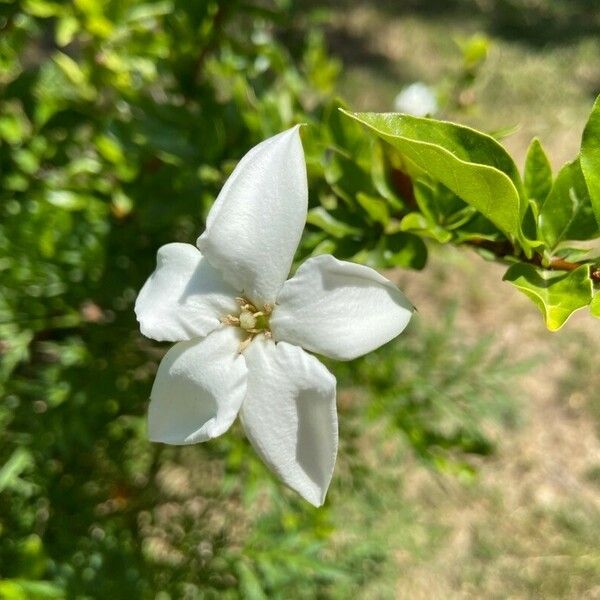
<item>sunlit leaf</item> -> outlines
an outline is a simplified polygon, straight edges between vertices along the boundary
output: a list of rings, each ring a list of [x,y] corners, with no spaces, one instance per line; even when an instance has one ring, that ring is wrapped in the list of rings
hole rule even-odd
[[[552,187],[552,169],[548,158],[539,140],[535,137],[529,147],[526,159],[524,174],[524,186],[528,199],[534,200],[539,208],[541,206],[548,195]]]
[[[600,97],[598,97],[595,103],[590,116],[583,133],[581,149],[581,167],[588,186],[592,205],[599,228],[600,226]]]
[[[574,312],[590,304],[592,297],[592,284],[589,275],[589,267],[584,265],[570,272],[546,270],[529,264],[519,263],[510,267],[505,274],[503,279],[510,282],[533,301],[544,316],[545,323],[549,330],[554,331],[560,329]]]
[[[600,292],[596,292],[592,301],[590,305],[590,308],[591,314],[597,318],[600,318]]]
[[[580,167],[579,160],[567,164],[561,169],[547,198],[541,208],[539,216],[539,228],[543,239],[551,250],[555,249],[558,244],[565,240],[584,240],[596,237],[599,233],[597,224],[594,219],[588,189]]]
[[[441,182],[467,203],[472,205],[510,237],[522,240],[521,221],[526,205],[520,196],[522,185],[518,172],[511,158],[502,147],[491,137],[468,128],[451,123],[391,113],[344,113],[366,125],[431,177]]]
[[[340,238],[351,235],[360,235],[361,231],[335,218],[322,207],[318,207],[308,211],[307,222],[323,230],[335,238]]]
[[[357,202],[365,211],[372,220],[384,226],[388,223],[390,217],[387,203],[383,199],[359,192],[356,197]]]
[[[401,231],[417,233],[423,236],[432,238],[441,243],[447,243],[452,238],[452,234],[430,220],[424,215],[418,212],[412,212],[403,217],[403,218],[399,225],[399,230]]]

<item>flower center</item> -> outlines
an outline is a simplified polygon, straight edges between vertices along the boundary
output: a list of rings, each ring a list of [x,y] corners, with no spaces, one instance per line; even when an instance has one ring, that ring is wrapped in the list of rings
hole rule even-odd
[[[221,319],[224,324],[239,327],[246,333],[245,339],[241,342],[239,350],[241,352],[249,345],[256,335],[262,334],[266,337],[271,337],[269,320],[272,310],[272,306],[267,304],[260,310],[252,303],[242,296],[235,299],[240,306],[240,310],[239,314],[229,314]]]

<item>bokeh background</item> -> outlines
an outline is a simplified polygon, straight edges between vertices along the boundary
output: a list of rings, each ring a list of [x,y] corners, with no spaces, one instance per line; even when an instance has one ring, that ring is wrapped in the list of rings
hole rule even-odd
[[[237,425],[219,440],[185,449],[150,445],[145,436],[145,415],[150,387],[165,346],[140,337],[132,310],[137,291],[153,268],[157,247],[171,241],[194,242],[212,201],[237,159],[255,143],[293,123],[303,121],[312,197],[327,185],[317,131],[333,127],[330,112],[338,97],[355,110],[392,110],[397,93],[414,81],[426,82],[438,99],[438,115],[498,133],[521,165],[531,137],[540,136],[556,168],[575,155],[585,120],[600,86],[600,9],[596,0],[257,1],[2,0],[0,8],[0,594],[6,600],[70,599],[339,598],[600,598],[600,323],[577,314],[560,333],[549,334],[534,306],[501,280],[502,268],[465,250],[429,244],[425,269],[396,268],[388,271],[420,310],[405,334],[372,355],[348,364],[329,364],[339,381],[340,454],[326,506],[314,510],[278,483],[256,457]],[[311,224],[298,257],[314,250],[315,223]],[[337,223],[329,224],[328,236],[335,239]],[[421,260],[396,264],[422,268]],[[337,244],[338,255],[352,252]]]

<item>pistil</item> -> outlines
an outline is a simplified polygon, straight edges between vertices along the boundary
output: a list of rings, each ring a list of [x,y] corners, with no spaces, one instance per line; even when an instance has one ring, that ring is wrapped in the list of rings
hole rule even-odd
[[[239,297],[235,299],[240,306],[240,311],[239,315],[229,314],[222,318],[221,322],[227,325],[240,327],[248,336],[240,343],[239,352],[243,352],[252,341],[256,335],[261,334],[270,339],[271,335],[269,319],[272,310],[272,306],[268,304],[263,305],[262,310],[258,310],[256,306],[245,298]]]

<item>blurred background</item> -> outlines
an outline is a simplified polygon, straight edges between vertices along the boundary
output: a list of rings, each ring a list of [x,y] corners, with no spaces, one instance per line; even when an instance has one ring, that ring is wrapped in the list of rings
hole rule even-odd
[[[531,137],[540,136],[556,168],[575,155],[585,120],[600,86],[600,8],[596,0],[497,0],[269,1],[1,0],[0,11],[0,598],[9,600],[68,599],[331,598],[600,598],[600,370],[600,323],[577,314],[560,333],[549,334],[534,306],[501,280],[503,269],[465,250],[430,243],[417,259],[378,264],[404,289],[419,311],[405,334],[377,352],[348,364],[328,364],[339,380],[340,454],[326,506],[315,510],[279,484],[256,457],[237,425],[219,440],[183,449],[149,444],[145,431],[147,400],[158,362],[168,346],[141,338],[132,310],[137,292],[154,267],[156,249],[169,241],[194,242],[213,199],[237,160],[255,143],[297,121],[314,125],[303,130],[313,201],[332,181],[322,161],[339,100],[356,110],[420,110],[498,133],[521,165]],[[338,257],[357,254],[336,241],[342,224],[312,221],[298,258],[331,242]]]

